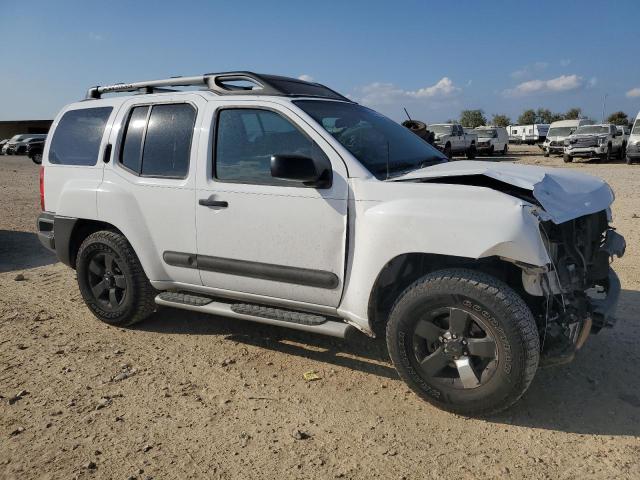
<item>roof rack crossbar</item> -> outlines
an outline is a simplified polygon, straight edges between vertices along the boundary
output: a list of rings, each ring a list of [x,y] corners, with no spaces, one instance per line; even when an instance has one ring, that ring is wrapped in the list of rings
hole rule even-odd
[[[105,93],[131,92],[154,93],[168,90],[162,87],[176,87],[203,86],[207,89],[219,95],[241,94],[246,95],[257,95],[314,96],[338,98],[347,101],[352,101],[347,98],[321,84],[291,78],[268,75],[262,75],[244,71],[240,72],[208,73],[203,75],[184,77],[174,77],[165,79],[128,83],[121,83],[104,86],[96,86],[89,89],[86,95],[86,99],[99,99]],[[322,89],[327,93],[319,95],[307,95],[286,90],[278,85],[279,81],[281,86],[283,80],[291,84],[303,84]],[[246,82],[252,86],[234,84],[234,82]]]

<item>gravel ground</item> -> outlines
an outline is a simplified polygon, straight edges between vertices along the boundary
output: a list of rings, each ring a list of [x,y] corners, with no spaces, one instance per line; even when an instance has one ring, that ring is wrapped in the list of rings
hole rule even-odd
[[[511,410],[486,420],[469,419],[442,412],[417,399],[398,378],[389,361],[383,343],[360,336],[343,341],[165,308],[133,329],[113,328],[99,322],[88,312],[78,292],[74,273],[41,247],[33,231],[38,210],[38,169],[26,157],[0,157],[0,479],[131,478],[280,478],[325,479],[329,478],[396,479],[441,478],[640,478],[640,381],[637,313],[640,309],[640,166],[581,162],[568,167],[603,177],[617,192],[613,221],[628,242],[627,255],[614,263],[623,283],[618,326],[591,338],[572,364],[539,371],[525,397]],[[536,147],[513,147],[513,153],[500,161],[563,166],[560,157],[543,158]],[[313,369],[321,379],[307,383],[302,374]]]

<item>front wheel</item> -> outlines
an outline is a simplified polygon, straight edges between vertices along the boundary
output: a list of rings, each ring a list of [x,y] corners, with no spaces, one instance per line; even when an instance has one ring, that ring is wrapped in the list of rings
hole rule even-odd
[[[155,292],[144,272],[136,254],[126,238],[119,233],[111,231],[98,231],[88,236],[81,244],[76,259],[77,279],[81,293],[86,304],[95,316],[100,320],[111,325],[128,326],[140,321],[155,311]]]
[[[35,164],[40,165],[42,162],[42,155],[41,153],[37,153],[32,156],[32,160]]]
[[[506,409],[518,400],[527,389],[537,370],[540,349],[538,332],[532,313],[520,296],[504,283],[484,273],[465,269],[449,269],[431,273],[415,282],[398,299],[392,309],[387,327],[387,343],[391,359],[400,376],[419,397],[443,409],[466,415],[486,415]]]
[[[565,153],[563,156],[563,159],[564,163],[571,163],[573,160],[572,156],[568,154]]]
[[[508,152],[508,146],[509,145],[505,144],[501,153],[503,155],[501,156],[506,156]]]
[[[446,157],[450,159],[452,158],[452,149],[450,144],[448,143],[447,143],[444,148],[444,152],[443,152]]]
[[[544,155],[544,157],[548,157],[550,156],[550,152],[549,149],[544,149],[543,157]]]

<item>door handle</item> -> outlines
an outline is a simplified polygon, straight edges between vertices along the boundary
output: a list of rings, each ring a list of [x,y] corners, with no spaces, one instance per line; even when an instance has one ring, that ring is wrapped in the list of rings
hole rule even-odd
[[[225,201],[214,200],[213,197],[208,197],[210,198],[199,199],[199,205],[209,207],[213,207],[226,208],[228,207],[228,203],[229,202]]]

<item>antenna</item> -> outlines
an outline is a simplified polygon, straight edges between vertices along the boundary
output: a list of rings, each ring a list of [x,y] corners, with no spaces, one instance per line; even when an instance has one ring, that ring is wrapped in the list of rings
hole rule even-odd
[[[403,109],[409,121],[413,121],[412,120],[406,108],[404,106]]]

